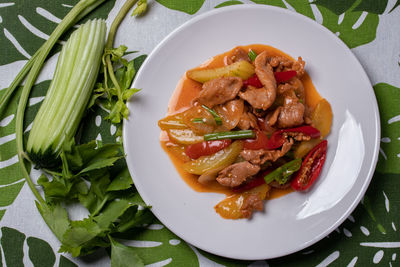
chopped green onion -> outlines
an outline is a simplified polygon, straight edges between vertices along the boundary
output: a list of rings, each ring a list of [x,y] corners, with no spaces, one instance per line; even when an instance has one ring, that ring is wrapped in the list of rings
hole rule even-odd
[[[222,125],[222,120],[220,116],[212,109],[211,109],[204,105],[201,106],[210,113],[214,118],[217,125]]]
[[[195,118],[191,121],[194,123],[205,123],[204,120],[204,118]]]
[[[279,167],[264,177],[265,182],[268,184],[275,180],[276,181],[280,183],[278,184],[285,184],[288,180],[289,177],[294,173],[300,169],[302,163],[302,159],[300,158],[291,161]]]
[[[237,131],[221,132],[208,134],[204,135],[204,140],[207,141],[215,140],[232,139],[240,139],[255,138],[255,132],[251,130],[239,130],[241,131]]]
[[[254,61],[256,59],[257,55],[257,53],[256,53],[252,50],[250,50],[248,54],[248,57],[252,60],[250,61]]]

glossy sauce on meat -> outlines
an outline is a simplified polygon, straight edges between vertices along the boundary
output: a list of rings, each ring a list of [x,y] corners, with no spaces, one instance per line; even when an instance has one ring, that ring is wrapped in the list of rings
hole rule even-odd
[[[234,194],[230,188],[220,185],[217,181],[213,181],[205,185],[198,182],[198,175],[191,174],[183,170],[181,166],[184,161],[184,156],[180,157],[176,150],[177,148],[172,149],[167,145],[169,144],[168,135],[162,132],[160,138],[162,147],[168,155],[182,178],[192,189],[198,192],[212,192],[225,194],[228,198],[225,200],[232,199],[240,199],[246,193]],[[192,106],[192,100],[198,97],[202,88],[202,84],[188,78],[184,75],[179,82],[170,100],[167,115],[171,115],[182,112]],[[307,105],[313,108],[322,98],[316,90],[308,74],[305,72],[301,79],[304,87],[304,92]],[[230,51],[216,56],[210,59],[206,62],[198,67],[198,69],[215,68],[225,66],[231,57],[235,48]],[[256,45],[241,46],[241,48],[247,52],[251,49],[258,54],[264,51],[268,51],[268,54],[272,55],[281,56],[291,59],[291,57],[279,50],[269,46],[256,44]],[[294,191],[290,188],[283,189],[275,188],[271,188],[267,197],[268,199],[277,198]],[[229,218],[229,216],[221,214],[217,209],[218,213],[225,218]],[[181,152],[184,153],[183,149]]]

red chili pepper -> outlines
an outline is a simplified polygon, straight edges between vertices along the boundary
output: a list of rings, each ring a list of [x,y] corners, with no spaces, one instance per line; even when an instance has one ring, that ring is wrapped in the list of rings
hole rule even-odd
[[[292,180],[291,185],[292,188],[297,191],[303,191],[309,188],[315,181],[318,177],[320,173],[326,158],[327,146],[327,140],[323,140],[321,143],[316,146],[311,150],[303,161],[302,165],[295,178]]]
[[[275,149],[281,147],[285,141],[285,138],[283,137],[283,133],[296,132],[302,133],[311,137],[312,138],[319,138],[320,136],[320,131],[317,129],[311,126],[300,126],[300,127],[284,129],[279,130],[274,132],[268,142],[267,147],[269,149]]]
[[[263,149],[267,148],[268,138],[262,131],[256,131],[256,138],[254,139],[245,139],[243,142],[243,148],[246,149],[254,150]]]
[[[281,72],[275,72],[274,75],[277,83],[285,82],[285,81],[289,80],[297,75],[297,72],[295,71],[285,71]]]
[[[257,177],[250,181],[246,183],[233,188],[232,189],[233,192],[236,193],[240,193],[244,192],[261,185],[266,183],[264,177],[271,172],[271,170],[267,170],[257,175]]]
[[[258,77],[255,73],[254,75],[246,80],[243,81],[243,85],[246,86],[253,86],[257,88],[259,88],[263,87],[263,86]]]
[[[191,159],[196,159],[202,156],[210,155],[215,153],[221,150],[230,145],[232,141],[227,139],[227,140],[206,141],[194,144],[187,146],[185,152]]]

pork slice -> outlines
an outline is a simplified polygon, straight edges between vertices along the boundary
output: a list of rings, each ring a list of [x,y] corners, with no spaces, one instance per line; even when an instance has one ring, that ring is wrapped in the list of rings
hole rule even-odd
[[[246,130],[252,128],[256,128],[257,126],[257,119],[254,114],[253,114],[249,112],[243,112],[242,116],[240,118],[239,122],[237,126],[242,130]]]
[[[250,177],[255,175],[256,174],[260,171],[260,166],[254,165],[246,161],[241,162],[230,165],[221,171],[216,179],[221,185],[229,187],[234,187],[238,186],[244,182]]]
[[[294,104],[283,106],[279,114],[277,122],[277,126],[280,128],[286,128],[298,126],[304,123],[304,119],[303,117],[305,108],[303,104],[299,103],[294,103]]]
[[[203,84],[202,89],[198,97],[195,101],[205,105],[210,108],[211,108],[219,104],[222,104],[226,102],[235,98],[238,94],[243,85],[242,79],[238,77],[220,77],[222,78],[217,78],[209,81]]]
[[[256,194],[252,194],[247,197],[246,197],[240,210],[244,218],[250,218],[252,215],[253,211],[262,211],[263,209],[263,202],[259,195],[255,193]]]
[[[240,154],[243,159],[251,163],[252,164],[261,165],[265,163],[267,161],[273,161],[273,162],[282,157],[290,150],[293,144],[293,140],[289,138],[289,140],[285,142],[280,150],[265,150],[267,149],[251,150],[247,149],[243,150]]]
[[[261,88],[257,88],[252,86],[248,86],[247,90],[239,93],[239,97],[247,101],[253,108],[258,109],[266,110],[267,109],[272,105],[275,100],[276,96],[276,90],[274,91],[268,90],[264,87]]]
[[[251,62],[248,56],[248,52],[247,54],[242,48],[238,47],[234,49],[234,50],[230,56],[226,58],[226,62],[228,65],[232,64],[236,62],[245,60],[246,61]]]
[[[266,95],[269,97],[268,102],[263,105],[263,109],[265,110],[270,106],[272,105],[275,100],[276,96],[277,85],[276,82],[272,67],[269,62],[269,57],[268,52],[264,51],[257,56],[254,62],[255,67],[255,71],[257,75],[257,76],[267,92]]]

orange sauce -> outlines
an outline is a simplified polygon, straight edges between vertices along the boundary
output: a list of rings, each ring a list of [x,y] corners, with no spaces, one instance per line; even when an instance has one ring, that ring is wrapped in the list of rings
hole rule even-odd
[[[222,193],[228,196],[232,195],[233,193],[230,189],[222,186],[216,181],[211,182],[205,186],[197,181],[197,175],[190,174],[183,170],[181,166],[184,162],[181,157],[178,157],[168,149],[168,135],[162,133],[160,137],[161,145],[170,158],[183,180],[194,190],[198,192],[209,192]],[[182,112],[190,107],[193,99],[197,97],[202,88],[202,84],[187,78],[185,74],[178,83],[178,84],[169,102],[167,115],[171,115]],[[301,79],[305,90],[306,104],[312,108],[319,102],[322,98],[316,90],[309,75],[306,72]],[[226,65],[226,60],[232,53],[234,49],[216,56],[208,60],[195,69],[217,68]],[[240,47],[247,52],[251,49],[258,54],[264,51],[268,51],[273,56],[283,56],[293,60],[293,58],[281,51],[273,47],[259,44],[254,44]],[[271,188],[268,199],[278,198],[294,191],[290,188],[282,189]]]

